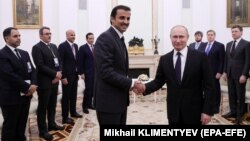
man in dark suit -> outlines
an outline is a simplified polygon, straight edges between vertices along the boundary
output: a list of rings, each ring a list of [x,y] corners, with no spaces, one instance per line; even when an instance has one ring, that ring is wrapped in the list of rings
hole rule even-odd
[[[35,70],[31,62],[28,52],[17,48],[20,44],[21,40],[20,39],[20,35],[17,29],[12,27],[4,29],[3,33],[4,39],[7,45],[1,49],[0,54],[0,104],[4,120],[2,129],[1,138],[2,141],[26,141],[25,133],[26,125],[29,113],[30,103],[33,94],[36,90],[37,86],[36,85],[36,77]]]
[[[187,41],[189,36],[186,27],[180,25],[172,27],[171,31],[170,36],[174,50],[161,57],[159,63],[155,79],[145,85],[141,85],[141,87],[136,87],[138,93],[143,92],[145,89],[144,95],[149,94],[159,89],[166,83],[167,85],[167,112],[168,120],[170,125],[198,125],[205,124],[209,123],[214,113],[214,98],[215,96],[213,79],[212,72],[207,56],[203,53],[187,48]]]
[[[215,104],[214,113],[219,113],[221,98],[221,92],[220,83],[219,81],[223,73],[224,66],[225,52],[225,45],[217,41],[215,41],[216,34],[214,30],[208,30],[207,33],[207,38],[208,42],[203,44],[200,48],[201,48],[201,51],[205,52],[207,55],[212,68],[214,78],[213,76],[213,78],[215,86],[216,97],[215,98]]]
[[[231,28],[231,29],[233,41],[231,41],[226,45],[226,49],[225,62],[223,78],[228,81],[229,101],[230,112],[223,115],[224,118],[229,118],[233,117],[236,118],[236,124],[240,124],[242,120],[242,117],[245,112],[245,97],[247,78],[249,77],[250,55],[250,43],[242,38],[241,36],[242,36],[243,29],[240,25],[236,25]]]
[[[46,140],[53,140],[53,136],[48,133],[48,131],[53,130],[62,130],[65,128],[64,127],[57,125],[55,121],[56,104],[57,102],[58,88],[59,80],[61,79],[62,75],[61,71],[62,69],[59,53],[55,44],[50,43],[51,39],[51,35],[50,28],[48,27],[43,27],[39,29],[39,34],[41,41],[32,47],[32,55],[37,71],[38,93],[38,100],[37,119],[39,131],[39,136],[45,139]],[[46,116],[47,114],[48,126],[47,128],[46,120]]]
[[[202,43],[203,33],[200,31],[196,31],[194,35],[195,37],[195,42],[191,43],[188,47],[192,49],[199,50],[197,51],[202,51],[202,49],[200,48],[204,43],[203,41]]]
[[[72,30],[67,30],[66,32],[66,36],[67,40],[60,44],[58,49],[61,59],[63,68],[62,69],[62,80],[61,78],[62,86],[62,98],[61,102],[62,110],[62,118],[63,116],[62,122],[65,123],[74,125],[74,120],[70,118],[69,117],[69,111],[72,118],[73,117],[80,118],[83,116],[76,112],[76,108],[77,90],[78,82],[77,65],[77,61],[76,61],[78,50],[78,45],[74,43],[75,39],[75,32]]]
[[[94,47],[93,42],[94,44],[94,34],[92,33],[87,33],[86,35],[86,39],[87,43],[81,46],[79,50],[78,61],[78,72],[82,79],[84,79],[85,84],[84,97],[82,105],[83,111],[84,113],[88,114],[89,112],[88,108],[89,109],[94,109],[92,101],[93,96],[94,80],[94,60],[93,55]]]
[[[126,46],[124,42],[123,32],[127,31],[130,21],[130,7],[119,5],[114,7],[111,13],[110,22],[111,22],[111,26],[108,30],[104,32],[98,37],[95,45],[94,54],[95,70],[94,93],[94,102],[97,114],[97,118],[100,125],[108,124],[125,125],[127,116],[127,107],[129,104],[129,89],[136,85],[137,85],[137,81],[129,79],[127,76],[128,74],[128,56]]]

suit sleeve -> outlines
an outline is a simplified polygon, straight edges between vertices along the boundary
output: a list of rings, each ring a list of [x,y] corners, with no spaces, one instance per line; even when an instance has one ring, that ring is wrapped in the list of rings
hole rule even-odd
[[[63,68],[64,63],[66,58],[65,56],[66,56],[65,46],[62,44],[60,44],[58,48],[58,51],[60,56],[61,64],[62,64],[61,67]],[[62,79],[66,78],[66,76],[64,71],[62,71]]]
[[[244,50],[245,48],[245,57],[244,60],[245,58],[244,62],[245,62],[242,72],[242,76],[243,75],[247,77],[249,76],[250,60],[250,42],[246,41],[246,44]]]
[[[157,72],[154,80],[146,84],[146,89],[144,94],[142,95],[147,95],[153,92],[158,90],[159,89],[163,86],[165,82],[165,78],[163,74],[164,74],[163,71],[164,73],[163,64],[163,60],[161,56],[157,70]]]
[[[203,54],[202,55],[202,61],[201,65],[202,77],[204,84],[203,83],[204,91],[204,98],[203,113],[207,114],[212,116],[214,113],[213,108],[215,105],[215,86],[213,82],[213,76],[211,66],[207,57],[205,53]]]
[[[225,47],[222,43],[219,47],[220,51],[219,52],[219,64],[218,73],[221,73],[222,75],[224,67],[225,55]]]
[[[81,46],[79,49],[77,57],[77,66],[78,74],[80,75],[85,74],[85,68],[84,70],[85,64],[84,57],[85,59],[84,50],[84,46]]]

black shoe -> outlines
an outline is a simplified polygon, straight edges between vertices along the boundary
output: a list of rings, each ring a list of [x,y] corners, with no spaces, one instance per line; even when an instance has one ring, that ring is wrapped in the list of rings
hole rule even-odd
[[[227,118],[236,118],[236,114],[234,113],[229,112],[229,113],[222,115],[222,117]]]
[[[95,110],[95,107],[94,106],[90,106],[89,109]]]
[[[77,113],[73,114],[72,113],[71,117],[78,118],[82,118],[82,115],[81,115]]]
[[[39,137],[45,139],[47,141],[52,141],[53,140],[53,136],[47,132],[44,133],[40,134],[39,133]]]
[[[64,130],[64,126],[60,126],[55,124],[56,125],[50,126],[48,128],[49,131],[56,130]]]
[[[74,125],[74,120],[70,118],[67,118],[63,119],[62,123],[63,121],[63,124],[67,124]]]
[[[89,110],[86,108],[84,108],[83,111],[85,114],[89,114]]]

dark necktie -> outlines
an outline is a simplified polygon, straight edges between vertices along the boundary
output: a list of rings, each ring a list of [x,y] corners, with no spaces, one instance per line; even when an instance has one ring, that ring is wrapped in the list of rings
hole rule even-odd
[[[126,46],[124,40],[124,38],[123,35],[121,39],[124,51],[125,58],[127,58],[126,53]]]
[[[16,53],[18,59],[22,58],[21,57],[19,54],[17,49],[14,49],[14,50]]]
[[[232,45],[230,54],[233,58],[235,52],[236,40],[232,43],[234,44]]]
[[[175,66],[175,71],[177,80],[180,85],[181,83],[181,53],[179,52],[177,52],[178,57],[177,58]]]

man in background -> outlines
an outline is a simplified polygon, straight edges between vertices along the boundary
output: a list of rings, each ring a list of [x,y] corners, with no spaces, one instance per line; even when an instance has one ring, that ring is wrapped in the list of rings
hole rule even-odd
[[[0,104],[4,120],[2,128],[1,139],[3,141],[26,141],[25,133],[26,125],[29,113],[30,103],[33,93],[37,90],[36,79],[36,74],[29,55],[28,52],[17,48],[20,44],[21,41],[20,36],[18,29],[12,27],[8,27],[3,31],[3,35],[6,45],[1,49],[0,54]]]
[[[243,31],[242,27],[238,25],[234,25],[231,29],[232,36],[233,40],[227,43],[226,48],[225,62],[223,78],[227,81],[228,85],[229,102],[230,112],[223,115],[221,115],[225,118],[236,118],[236,124],[241,124],[242,120],[242,116],[244,115],[246,109],[245,106],[245,100],[246,86],[247,80],[249,76],[250,60],[250,43],[242,38]]]
[[[203,33],[200,31],[196,31],[194,35],[195,37],[195,42],[191,43],[189,46],[189,48],[201,51],[203,49],[199,48],[205,43],[203,41],[202,43]]]
[[[61,78],[62,86],[62,98],[61,102],[62,110],[62,118],[63,116],[62,123],[63,123],[74,125],[74,120],[71,118],[69,118],[69,111],[72,118],[73,117],[80,118],[83,116],[76,112],[77,89],[78,83],[77,64],[76,58],[77,58],[78,49],[78,45],[74,43],[75,39],[75,32],[72,30],[67,30],[66,33],[66,41],[60,44],[58,50],[61,58],[62,64],[62,80]]]
[[[38,100],[37,119],[39,134],[40,137],[46,140],[53,140],[53,136],[52,135],[48,133],[48,131],[55,130],[62,130],[65,128],[63,127],[58,125],[55,121],[55,117],[57,100],[59,80],[61,79],[62,75],[62,66],[59,53],[55,44],[51,43],[51,35],[50,28],[48,27],[43,27],[39,29],[40,42],[33,46],[32,51],[32,56],[37,69],[38,95]],[[47,121],[48,121],[46,124],[46,115],[47,117]],[[48,122],[48,126],[47,125]]]
[[[94,47],[94,34],[92,33],[87,33],[86,35],[86,39],[87,43],[81,46],[79,50],[78,61],[78,72],[82,79],[84,80],[85,84],[84,97],[82,105],[83,111],[84,113],[88,114],[89,112],[88,108],[89,109],[94,109],[93,104],[93,98],[94,80],[94,59],[93,55]]]
[[[225,45],[215,40],[216,36],[216,32],[213,30],[208,30],[207,33],[207,40],[208,42],[200,46],[201,50],[207,54],[210,64],[212,68],[213,74],[213,79],[215,87],[216,96],[215,97],[215,101],[214,114],[219,113],[220,109],[221,98],[221,94],[220,79],[223,73],[224,64],[225,54]]]

